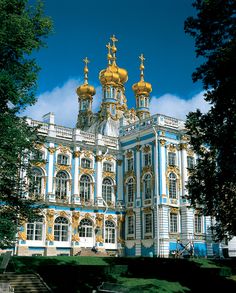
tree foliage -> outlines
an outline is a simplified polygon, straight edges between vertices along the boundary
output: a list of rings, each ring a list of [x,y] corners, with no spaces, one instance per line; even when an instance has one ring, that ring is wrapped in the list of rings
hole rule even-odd
[[[198,204],[202,205],[204,214],[212,216],[216,221],[214,225],[215,233],[218,239],[222,239],[227,235],[236,235],[236,4],[235,0],[196,0],[193,5],[197,11],[196,17],[189,17],[185,23],[185,31],[192,36],[195,40],[196,55],[203,57],[204,63],[197,68],[193,75],[193,81],[201,80],[206,93],[204,99],[211,104],[211,108],[208,113],[202,114],[199,110],[189,113],[187,119],[186,124],[191,140],[190,142],[198,156],[198,162],[193,172],[188,184],[189,192],[189,198],[194,205]]]
[[[41,1],[34,6],[29,6],[27,0],[0,0],[0,124],[1,128],[0,135],[0,241],[0,247],[10,245],[14,239],[17,228],[26,220],[33,221],[40,211],[40,206],[37,198],[31,198],[34,186],[30,185],[29,182],[33,161],[39,152],[36,147],[36,143],[41,143],[41,139],[37,134],[37,129],[28,126],[26,119],[18,117],[18,113],[26,107],[36,102],[35,93],[37,82],[37,75],[39,68],[34,58],[31,58],[31,54],[45,45],[45,39],[51,30],[52,26],[51,20],[43,15],[43,7]]]

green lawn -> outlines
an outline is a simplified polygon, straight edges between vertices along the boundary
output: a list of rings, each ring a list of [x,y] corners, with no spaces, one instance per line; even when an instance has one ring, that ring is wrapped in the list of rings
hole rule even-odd
[[[80,256],[76,257],[59,256],[57,257],[13,257],[8,270],[14,270],[19,273],[24,273],[35,272],[39,273],[48,285],[56,292],[90,292],[103,282],[116,283],[128,288],[128,292],[168,292],[172,293],[177,292],[236,292],[236,260],[220,260],[198,259],[164,259],[137,257],[129,258],[116,258],[84,257]]]

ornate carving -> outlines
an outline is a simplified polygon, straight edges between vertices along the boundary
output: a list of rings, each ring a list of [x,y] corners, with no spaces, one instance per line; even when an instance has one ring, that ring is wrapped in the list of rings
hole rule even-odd
[[[42,162],[37,162],[33,163],[34,166],[44,168],[46,167],[46,161],[40,161]]]
[[[117,222],[118,220],[118,225],[120,226],[125,220],[124,216],[122,215],[118,215]]]
[[[109,177],[113,179],[114,181],[115,177],[115,173],[114,172],[104,171],[103,174],[104,179],[105,177]]]
[[[130,149],[128,152],[127,150],[126,157],[127,158],[132,158],[133,157],[133,153]]]
[[[118,243],[122,244],[123,246],[125,244],[125,240],[123,238],[119,237],[118,239]]]
[[[168,147],[167,147],[170,152],[176,152],[176,146],[173,144],[169,144]]]
[[[54,241],[54,235],[52,234],[48,234],[47,232],[46,236],[46,240],[50,241]]]
[[[86,213],[84,217],[85,217],[85,219],[91,218],[91,217],[90,213]]]
[[[140,145],[136,145],[136,151],[140,151],[141,147]]]
[[[192,156],[193,158],[194,154],[194,151],[192,149],[188,149],[187,151],[187,155],[190,156]]]
[[[91,158],[92,154],[92,152],[87,150],[86,151],[82,151],[82,153],[83,153],[85,158]]]
[[[107,219],[110,220],[114,220],[113,216],[112,215],[108,215]]]
[[[67,171],[69,174],[71,171],[71,166],[69,165],[62,165],[56,164],[56,169],[57,173],[59,171]]]
[[[179,209],[177,208],[172,208],[174,207],[170,208],[170,212],[173,213],[178,214],[179,213]]]
[[[54,221],[54,217],[55,211],[51,209],[47,211],[46,219],[48,227],[53,227]]]
[[[185,141],[189,141],[189,137],[185,136],[187,135],[182,135],[181,138],[181,140]]]
[[[97,162],[102,162],[103,158],[103,156],[101,155],[96,155],[95,160]]]
[[[73,158],[77,158],[80,157],[81,153],[80,151],[74,151],[73,156],[75,157]]]
[[[151,149],[149,145],[145,145],[143,148],[143,152],[146,153],[150,152]]]
[[[104,240],[101,235],[97,235],[96,238],[96,242],[98,242],[103,243],[104,241]]]
[[[187,143],[182,143],[179,145],[180,149],[181,150],[187,150]]]
[[[160,145],[163,146],[165,146],[166,140],[162,139],[158,140],[160,141]]]
[[[144,209],[143,207],[143,212],[146,213],[150,213],[152,211],[151,207],[145,207]]]
[[[72,226],[73,228],[77,228],[79,223],[80,213],[78,212],[73,212],[72,217]]]
[[[64,146],[60,144],[59,143],[58,148],[62,154],[68,154],[66,153],[71,152],[70,148],[68,146]]]
[[[80,238],[78,234],[74,234],[73,236],[72,234],[72,241],[77,242],[81,241],[80,240]]]
[[[114,157],[110,155],[106,155],[105,159],[108,161],[110,161],[114,160]]]
[[[104,215],[102,214],[97,213],[96,216],[96,226],[100,228],[102,228],[103,224]]]
[[[23,232],[18,232],[18,238],[21,240],[25,240],[23,241],[27,240],[27,237],[26,232],[22,231]]]
[[[121,160],[117,160],[118,167],[119,166],[121,166],[123,161]]]
[[[93,169],[84,168],[80,167],[79,170],[81,174],[86,174],[93,175],[95,172],[95,170]]]
[[[54,154],[56,150],[56,148],[54,147],[48,147],[48,150],[50,154]]]
[[[144,166],[142,170],[141,178],[142,177],[144,177],[142,176],[146,173],[150,173],[153,174],[153,170],[151,166]]]
[[[132,216],[134,213],[133,209],[128,209],[126,212],[127,217],[128,216]]]
[[[62,217],[68,217],[67,213],[64,211],[62,211],[58,214]]]
[[[125,174],[125,178],[124,179],[126,182],[127,178],[132,177],[135,179],[136,177],[133,170],[129,171],[128,170]]]

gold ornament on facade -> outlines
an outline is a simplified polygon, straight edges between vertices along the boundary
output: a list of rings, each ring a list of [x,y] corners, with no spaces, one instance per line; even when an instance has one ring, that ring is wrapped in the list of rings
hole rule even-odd
[[[74,151],[73,154],[74,158],[76,158],[80,157],[81,153],[80,151]]]
[[[119,166],[121,166],[123,161],[121,160],[117,160],[118,167]]]
[[[182,141],[189,141],[189,137],[185,135],[182,135],[181,138]]]
[[[87,158],[91,158],[93,156],[92,152],[87,150],[83,150],[82,153],[83,155],[84,153],[84,157]]]
[[[149,173],[152,175],[153,175],[153,170],[152,166],[145,166],[142,168],[141,177],[145,176],[144,175],[144,174]]]
[[[101,155],[96,155],[95,160],[97,162],[102,162],[103,158],[103,156]]]
[[[72,226],[73,228],[77,228],[78,226],[80,215],[80,213],[78,212],[73,212],[72,217]]]
[[[54,235],[52,234],[46,234],[46,240],[49,241],[54,241]]]
[[[127,158],[132,158],[133,156],[133,152],[129,150],[128,152],[127,150],[126,157]]]
[[[117,220],[119,225],[120,225],[125,221],[125,217],[122,215],[118,215]]]
[[[150,207],[145,207],[142,209],[144,213],[148,213],[152,212],[152,208]]]
[[[46,165],[46,161],[42,161],[40,162],[36,162],[32,164],[37,167],[44,168],[45,170]]]
[[[54,210],[48,210],[46,216],[47,223],[48,227],[53,227],[54,222],[54,218],[55,212]]]
[[[68,214],[64,211],[62,211],[58,214],[62,217],[68,217]]]
[[[103,174],[103,178],[108,177],[113,178],[111,179],[115,180],[115,173],[114,172],[104,171]]]
[[[172,152],[176,152],[176,146],[173,144],[169,144],[167,147],[168,151]]]
[[[151,149],[149,145],[145,145],[143,148],[143,152],[145,153],[149,153]]]
[[[172,208],[174,207],[170,208],[170,212],[176,214],[180,213],[179,212],[179,209],[177,208]]]
[[[91,218],[91,214],[89,213],[85,213],[85,217],[84,215],[85,219],[87,219]]]
[[[181,150],[187,150],[188,146],[186,143],[183,143],[179,144],[180,151]]]
[[[92,175],[96,172],[95,171],[94,169],[91,169],[79,167],[79,170],[82,176],[82,174],[87,174]]]
[[[102,214],[97,213],[96,216],[96,226],[100,228],[102,228],[103,224],[104,215]]]
[[[65,155],[69,152],[70,153],[71,153],[71,149],[67,146],[64,146],[60,144],[58,145],[58,149],[61,151],[59,152]]]
[[[112,215],[108,215],[107,218],[107,220],[114,220],[113,216]]]
[[[194,151],[191,149],[187,149],[187,155],[193,157],[194,155]]]
[[[140,151],[141,147],[140,145],[136,145],[136,151]]]
[[[128,216],[130,216],[134,215],[134,213],[133,209],[128,209],[126,212],[127,217]]]
[[[27,237],[26,232],[22,231],[23,232],[18,232],[18,236],[19,240],[25,240],[23,241],[27,240]]]
[[[166,142],[166,140],[162,139],[159,140],[161,146],[165,146]]]
[[[80,240],[80,238],[78,234],[74,234],[73,236],[72,234],[72,241],[77,242],[81,241]]]
[[[97,235],[96,238],[96,242],[98,242],[103,243],[104,241],[104,240],[101,235]]]
[[[56,164],[56,172],[61,171],[65,171],[69,173],[71,172],[71,165],[64,165]]]
[[[115,160],[113,156],[110,155],[106,155],[105,158],[105,160],[110,161]]]
[[[125,244],[125,240],[123,238],[119,237],[118,239],[118,243],[122,244],[123,246]]]
[[[54,154],[57,149],[54,147],[48,147],[48,150],[50,154]]]

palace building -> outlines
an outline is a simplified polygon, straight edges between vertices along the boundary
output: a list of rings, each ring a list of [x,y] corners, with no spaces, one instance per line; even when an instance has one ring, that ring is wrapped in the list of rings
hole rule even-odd
[[[128,77],[127,71],[117,65],[117,39],[113,35],[107,47],[107,68],[100,71],[99,77],[102,87],[102,102],[98,113],[92,113],[92,106],[95,89],[88,81],[88,59],[84,58],[84,83],[77,88],[79,111],[75,129],[54,124],[54,113],[49,113],[44,116],[42,122],[28,119],[28,123],[33,126],[39,126],[39,133],[45,137],[45,144],[39,146],[43,161],[36,163],[33,169],[33,179],[36,186],[35,192],[48,205],[39,222],[23,224],[18,234],[18,240],[16,251],[17,255],[76,255],[93,247],[102,252],[127,256],[147,256],[168,257],[177,252],[191,252],[198,256],[212,256],[219,253],[219,245],[213,242],[210,230],[211,218],[202,216],[199,209],[193,209],[187,199],[186,183],[197,158],[190,147],[186,134],[184,121],[159,114],[151,116],[149,106],[152,87],[144,78],[144,55],[140,55],[140,79],[132,87],[137,108],[128,109],[125,87]]]

